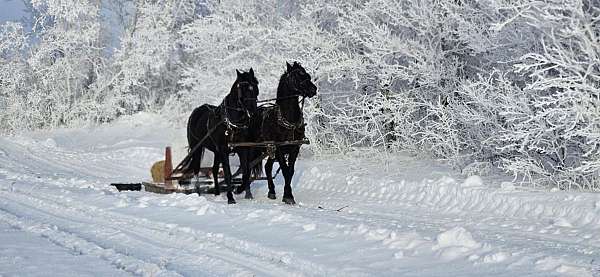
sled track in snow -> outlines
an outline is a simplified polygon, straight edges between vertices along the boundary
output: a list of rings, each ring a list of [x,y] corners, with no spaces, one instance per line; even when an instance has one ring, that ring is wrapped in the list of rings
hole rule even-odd
[[[180,268],[187,269],[182,273],[202,271],[212,275],[253,275],[257,273],[262,276],[289,276],[296,271],[296,275],[331,275],[334,271],[326,270],[321,266],[294,258],[294,265],[287,264],[280,258],[291,254],[271,250],[259,245],[252,243],[183,227],[174,227],[168,224],[139,219],[121,214],[115,214],[72,201],[65,204],[49,195],[20,193],[19,194],[0,191],[0,198],[4,201],[0,206],[0,211],[9,225],[46,237],[56,244],[79,252],[82,245],[88,250],[83,250],[82,254],[87,254],[107,260],[115,265],[132,273],[146,275],[155,275],[157,270],[161,276],[181,275]],[[171,254],[178,259],[170,260],[164,256]],[[124,259],[128,261],[124,266],[120,261]]]

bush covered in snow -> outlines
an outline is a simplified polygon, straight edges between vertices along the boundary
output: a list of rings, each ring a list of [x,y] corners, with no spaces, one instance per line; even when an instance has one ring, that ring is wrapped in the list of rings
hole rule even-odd
[[[29,34],[17,23],[4,23],[0,29],[0,88],[1,128],[6,132],[71,124],[75,122],[108,122],[121,115],[143,111],[158,111],[183,120],[193,107],[206,102],[218,103],[234,80],[234,69],[254,67],[260,79],[262,98],[272,97],[286,60],[300,60],[319,82],[320,94],[305,107],[312,150],[316,152],[346,152],[358,147],[368,147],[382,151],[410,151],[434,155],[469,173],[495,165],[529,183],[562,188],[600,189],[600,1],[596,0],[460,0],[454,1],[410,0],[277,0],[255,1],[249,0],[75,1],[32,0],[35,19],[34,30]]]

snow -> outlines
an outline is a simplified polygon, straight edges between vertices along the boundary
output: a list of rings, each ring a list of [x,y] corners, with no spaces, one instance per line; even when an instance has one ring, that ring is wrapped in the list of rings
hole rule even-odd
[[[2,243],[0,250],[0,271],[2,275],[13,276],[44,276],[51,272],[55,276],[96,276],[100,275],[109,276],[127,276],[128,274],[105,261],[82,253],[77,253],[74,251],[55,244],[46,237],[41,237],[31,233],[36,231],[34,225],[27,231],[11,226],[4,221],[6,220],[3,215],[3,219],[0,223],[0,240]]]
[[[476,175],[474,175],[469,177],[463,182],[462,186],[465,187],[473,187],[482,186],[483,184],[482,178]]]
[[[439,234],[436,239],[436,243],[433,248],[434,250],[439,249],[447,250],[443,255],[449,258],[453,258],[448,252],[468,252],[476,249],[482,246],[474,240],[470,232],[465,229],[461,227],[454,227],[454,228]]]
[[[316,229],[316,224],[312,223],[311,224],[307,224],[303,225],[303,227],[304,231],[308,232],[313,231]]]
[[[502,252],[499,252],[495,253],[489,254],[483,257],[483,263],[499,263],[504,261],[510,257],[511,256],[510,253]]]
[[[126,182],[148,180],[150,164],[162,158],[165,144],[173,146],[176,160],[184,154],[185,138],[183,129],[173,129],[156,117],[147,114],[124,119],[103,127],[32,132],[0,139],[0,275],[39,276],[51,271],[59,276],[130,276],[408,276],[599,276],[600,231],[599,194],[525,189],[514,185],[504,176],[472,176],[465,178],[448,167],[428,159],[401,154],[384,157],[338,156],[302,157],[298,162],[293,184],[294,193],[299,205],[291,206],[281,203],[281,176],[276,181],[277,201],[267,199],[266,182],[253,182],[254,201],[237,197],[238,205],[228,205],[225,196],[172,194],[162,195],[142,191],[118,192],[107,184],[114,181]]]

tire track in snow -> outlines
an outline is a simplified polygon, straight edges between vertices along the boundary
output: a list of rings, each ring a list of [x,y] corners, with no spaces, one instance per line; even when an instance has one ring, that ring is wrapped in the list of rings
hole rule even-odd
[[[193,259],[197,259],[196,263],[205,265],[201,268],[201,272],[211,272],[208,276],[221,275],[252,275],[252,271],[261,271],[255,268],[241,268],[246,265],[240,260],[229,258],[225,254],[212,251],[204,251],[204,253],[190,253],[183,251],[193,243],[198,246],[200,242],[188,239],[178,240],[166,240],[158,237],[158,232],[136,228],[130,224],[120,221],[113,223],[122,224],[123,228],[115,228],[115,226],[98,218],[89,221],[72,218],[66,223],[68,217],[56,215],[47,211],[49,207],[46,205],[42,207],[30,206],[21,202],[21,207],[15,208],[23,213],[25,209],[29,209],[28,216],[40,218],[50,218],[54,217],[54,222],[50,223],[39,223],[42,224],[54,224],[67,225],[71,222],[78,226],[89,224],[92,228],[105,230],[104,232],[98,233],[91,230],[83,231],[79,230],[75,227],[60,227],[67,230],[66,232],[72,234],[78,233],[86,239],[95,241],[99,244],[116,251],[125,253],[134,252],[152,252],[137,255],[147,256],[144,259],[152,259],[149,257],[156,257],[156,259],[163,259],[164,255],[172,254],[177,255],[177,259],[186,260]],[[225,272],[215,271],[205,266],[210,265],[220,268],[228,268],[233,267],[234,273],[229,269]],[[200,246],[196,251],[210,249],[206,246]],[[269,276],[265,270],[260,272],[265,276]],[[33,214],[37,213],[38,216],[32,215],[32,210],[36,210]],[[175,268],[183,266],[178,264]],[[190,265],[183,265],[184,267],[190,267]],[[169,269],[168,263],[165,267]],[[180,263],[176,261],[172,264]]]
[[[63,231],[55,225],[35,221],[28,218],[23,218],[5,208],[0,207],[0,220],[17,229],[34,234],[47,239],[51,242],[56,245],[70,250],[77,254],[85,255],[89,255],[109,262],[117,268],[136,275],[149,276],[183,276],[176,272],[163,269],[158,265],[150,262],[143,261],[129,255],[116,251],[113,249],[101,247],[101,246],[67,231]]]
[[[98,243],[103,244],[111,245],[110,247],[114,249],[119,248],[130,248],[129,252],[136,249],[158,248],[155,252],[162,252],[167,253],[178,252],[179,258],[181,258],[181,251],[184,243],[192,243],[195,241],[183,240],[170,240],[166,242],[158,237],[156,232],[136,228],[129,222],[125,222],[113,219],[112,222],[107,222],[99,218],[95,218],[92,220],[77,220],[76,216],[71,218],[69,222],[73,222],[77,225],[91,224],[93,228],[107,230],[102,234],[95,233],[92,231],[88,231],[85,236],[94,239],[98,239],[104,241]],[[38,217],[54,217],[58,221],[62,221],[62,225],[68,225],[69,223],[64,223],[67,217],[48,212],[50,206],[47,204],[41,207],[31,206],[25,207],[28,204],[20,202],[19,204],[23,207],[33,210],[34,208],[38,213],[43,214]],[[105,237],[107,234],[127,244],[120,246],[116,245],[118,242]],[[74,227],[62,227],[68,229],[70,233],[82,232],[76,231]],[[121,224],[124,228],[115,228],[114,224]],[[218,275],[219,272],[213,272],[213,275]],[[203,269],[203,271],[210,271],[210,269]],[[198,253],[197,256],[206,256]],[[228,259],[230,263],[234,259]],[[167,242],[172,242],[168,246]],[[200,250],[205,247],[199,247]],[[132,244],[135,247],[131,248]],[[20,210],[23,211],[22,207]],[[72,211],[70,214],[73,215]],[[250,272],[245,273],[250,274]]]
[[[287,254],[270,250],[258,245],[253,245],[247,242],[229,238],[216,237],[197,235],[199,231],[186,228],[174,229],[163,223],[141,220],[120,214],[110,214],[94,207],[81,208],[71,200],[68,207],[55,199],[41,197],[37,191],[35,197],[29,196],[24,200],[17,197],[7,197],[3,194],[4,199],[18,202],[47,216],[60,219],[81,225],[90,224],[98,228],[111,229],[111,233],[118,236],[129,245],[134,241],[152,240],[147,245],[151,247],[161,243],[161,248],[176,248],[179,256],[183,255],[180,250],[184,250],[189,257],[200,256],[207,256],[240,267],[240,272],[250,274],[254,272],[260,272],[262,276],[288,276],[295,271],[299,275],[319,275],[333,272],[324,269],[320,266],[294,258],[294,263],[299,264],[300,268],[283,263],[281,257]],[[181,240],[176,237],[191,237],[191,240]],[[252,248],[259,248],[253,253],[247,250]],[[248,245],[245,247],[230,247],[236,245]],[[222,245],[229,240],[228,245]],[[108,241],[110,238],[101,238]],[[201,244],[201,247],[192,246]],[[93,215],[88,211],[93,211]]]

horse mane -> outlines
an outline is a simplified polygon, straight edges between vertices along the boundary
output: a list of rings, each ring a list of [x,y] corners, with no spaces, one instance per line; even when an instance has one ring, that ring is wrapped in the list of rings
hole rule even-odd
[[[284,91],[285,86],[287,86],[286,82],[285,82],[284,78],[286,78],[287,72],[287,71],[282,74],[279,80],[279,81],[276,94],[277,97],[282,96],[284,96],[279,94]]]
[[[287,82],[283,79],[285,78],[289,78],[289,73],[290,73],[295,70],[299,69],[303,69],[299,62],[293,61],[295,62],[291,65],[288,63],[286,63],[288,66],[284,72],[280,77],[277,89],[277,96],[288,96],[286,95],[280,95],[280,91],[281,93],[287,85]]]

